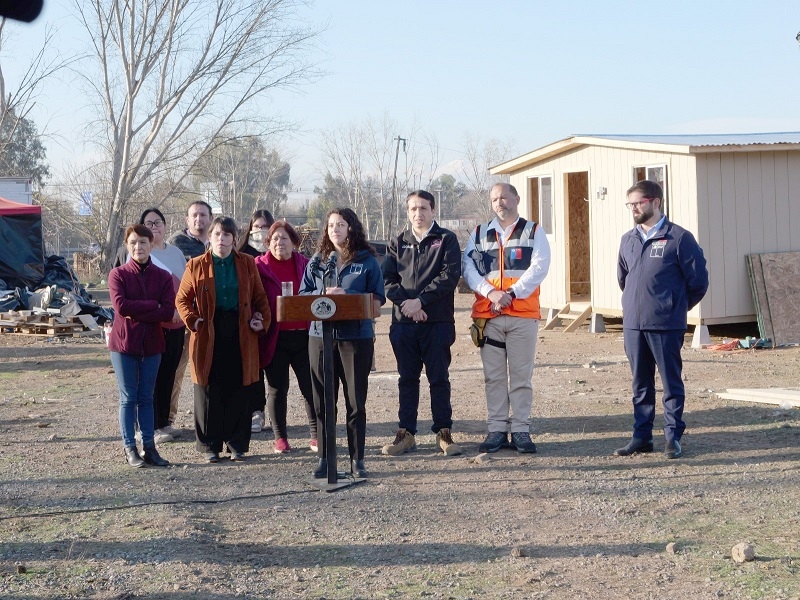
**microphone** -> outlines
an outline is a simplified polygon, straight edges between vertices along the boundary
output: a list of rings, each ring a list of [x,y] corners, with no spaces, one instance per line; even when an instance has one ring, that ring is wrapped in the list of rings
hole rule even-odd
[[[326,272],[334,270],[337,262],[339,258],[339,253],[334,250],[329,256],[328,261],[326,267]]]
[[[328,284],[324,287],[336,287],[337,283],[336,278],[336,264],[340,254],[336,251],[332,251],[327,261],[324,273],[324,278],[328,279]]]
[[[320,252],[316,252],[311,258],[309,264],[309,269],[312,274],[319,274],[322,259],[322,255]]]

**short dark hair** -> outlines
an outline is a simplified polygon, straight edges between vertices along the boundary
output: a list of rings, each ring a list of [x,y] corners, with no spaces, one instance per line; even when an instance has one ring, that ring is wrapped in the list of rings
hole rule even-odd
[[[127,244],[128,239],[132,233],[134,233],[139,236],[148,238],[151,243],[154,239],[154,236],[151,230],[147,227],[139,223],[128,226],[125,231],[124,243]]]
[[[416,197],[426,200],[430,203],[430,208],[433,210],[435,207],[435,197],[429,192],[425,190],[416,190],[409,193],[406,199],[406,204],[408,207],[408,202],[411,198]]]
[[[217,226],[219,225],[223,232],[233,235],[234,241],[237,239],[239,230],[237,225],[234,219],[230,217],[218,216],[211,223],[208,230],[210,233]]]
[[[192,202],[191,202],[189,206],[187,208],[187,213],[188,215],[188,210],[193,206],[203,206],[207,208],[209,216],[212,216],[213,212],[213,210],[210,204],[202,200],[196,200]]]
[[[141,215],[138,223],[144,225],[146,215],[150,213],[156,213],[162,221],[166,224],[166,220],[162,212],[158,208],[152,207],[143,211]]]
[[[285,220],[274,221],[268,232],[268,239],[271,239],[276,230],[280,229],[284,229],[294,246],[299,248],[301,243],[301,238],[294,228]]]
[[[628,189],[626,193],[626,197],[637,191],[641,193],[643,198],[656,199],[663,201],[663,191],[661,186],[657,183],[647,180],[640,180]]]

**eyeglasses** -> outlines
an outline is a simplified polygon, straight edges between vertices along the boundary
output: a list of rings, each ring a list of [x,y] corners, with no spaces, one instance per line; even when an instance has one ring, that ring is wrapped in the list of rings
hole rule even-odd
[[[253,225],[251,228],[251,232],[260,231],[266,231],[271,227],[267,226]]]
[[[151,229],[155,227],[156,228],[163,226],[166,223],[162,220],[158,219],[159,220],[151,221],[146,221],[143,223],[146,227]]]
[[[630,209],[637,208],[646,203],[652,201],[656,198],[643,198],[641,201],[637,202],[629,202],[625,203],[626,208]]]

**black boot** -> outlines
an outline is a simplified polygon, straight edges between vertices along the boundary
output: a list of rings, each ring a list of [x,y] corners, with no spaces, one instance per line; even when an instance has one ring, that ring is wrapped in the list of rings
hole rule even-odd
[[[155,447],[156,446],[146,447],[145,446],[142,457],[145,463],[149,465],[160,467],[165,467],[171,464],[166,460],[161,457]]]
[[[313,473],[313,478],[327,478],[327,458],[320,458],[317,467]]]
[[[356,478],[360,478],[362,479],[367,477],[367,473],[363,458],[358,460],[353,460],[351,464],[351,471]]]
[[[136,446],[132,447],[125,447],[124,450],[127,462],[131,467],[138,468],[144,467],[145,463],[139,455]]]

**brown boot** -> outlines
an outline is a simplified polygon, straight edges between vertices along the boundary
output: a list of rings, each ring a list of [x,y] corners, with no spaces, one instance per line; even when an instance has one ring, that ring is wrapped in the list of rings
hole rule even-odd
[[[396,437],[393,443],[382,447],[382,454],[386,455],[395,456],[411,451],[416,448],[415,436],[402,427],[397,432]]]
[[[436,439],[438,448],[442,450],[447,456],[454,456],[462,454],[462,448],[454,442],[451,435],[450,429],[444,428],[437,433]]]

